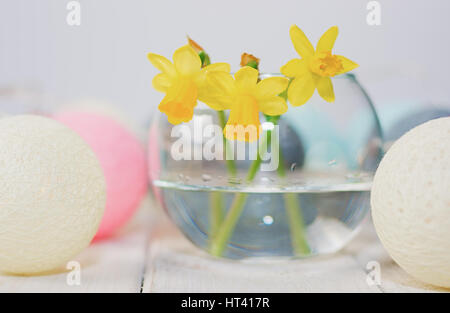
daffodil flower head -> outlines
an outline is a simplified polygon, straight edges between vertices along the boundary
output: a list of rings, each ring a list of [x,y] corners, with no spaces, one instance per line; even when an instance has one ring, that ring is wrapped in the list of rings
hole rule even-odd
[[[205,81],[207,72],[223,71],[225,73],[230,73],[230,66],[225,63],[220,63],[212,64],[202,68],[202,63],[200,57],[191,46],[187,45],[176,50],[173,55],[173,63],[163,56],[152,53],[147,54],[149,61],[161,72],[154,77],[152,84],[155,89],[166,94],[157,108],[168,116],[168,121],[175,125],[183,122],[187,122],[192,119],[195,106],[204,93]]]
[[[207,91],[202,101],[211,107],[216,110],[230,110],[230,114],[224,130],[225,137],[230,140],[253,141],[257,139],[261,131],[260,118],[259,119],[260,112],[270,116],[276,116],[284,114],[287,110],[286,100],[278,95],[286,89],[289,83],[289,79],[282,77],[272,77],[264,79],[258,82],[259,71],[249,66],[245,66],[235,73],[234,78],[229,74],[222,72],[208,72],[206,81]]]
[[[338,29],[336,26],[332,27],[325,32],[320,39],[315,49],[302,30],[295,25],[290,28],[290,36],[295,49],[302,59],[292,59],[279,70],[286,76],[293,78],[288,91],[288,100],[295,106],[300,106],[307,102],[312,96],[316,88],[321,97],[328,102],[333,102],[335,98],[333,87],[330,77],[345,73],[358,67],[358,64],[340,55],[335,55],[331,53],[338,34]]]

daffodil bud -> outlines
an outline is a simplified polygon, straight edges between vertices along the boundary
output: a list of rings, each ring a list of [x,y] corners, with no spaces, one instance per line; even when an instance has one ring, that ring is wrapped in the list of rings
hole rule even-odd
[[[204,51],[200,51],[199,53],[199,57],[200,57],[202,63],[202,67],[204,67],[210,64],[211,63],[208,53],[207,55]]]
[[[246,53],[243,53],[241,56],[241,60],[240,67],[249,66],[258,70],[259,69],[259,65],[260,59],[255,57],[254,55]]]
[[[210,64],[211,63],[210,58],[209,56],[201,46],[196,42],[189,37],[187,37],[188,41],[188,43],[198,54],[200,58],[202,63],[202,67],[204,67]]]

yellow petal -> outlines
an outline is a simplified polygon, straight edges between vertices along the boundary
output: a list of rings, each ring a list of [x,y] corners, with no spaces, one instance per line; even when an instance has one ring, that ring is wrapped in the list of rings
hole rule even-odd
[[[247,95],[239,95],[236,99],[230,111],[230,115],[224,130],[225,137],[230,140],[249,141],[249,142],[257,140],[259,136],[260,130],[259,109],[257,101],[254,97]]]
[[[304,104],[310,99],[314,92],[315,88],[315,83],[312,75],[308,73],[308,74],[294,79],[290,85],[288,92],[288,99],[290,103],[294,106],[299,106]]]
[[[223,131],[224,137],[231,141],[235,140],[240,141],[254,142],[259,138],[261,131],[261,126],[259,120],[257,123],[245,125],[239,124],[233,124],[227,123]]]
[[[343,68],[344,69],[337,73],[338,74],[342,74],[350,71],[358,67],[359,65],[356,63],[343,56],[337,55],[335,55],[342,63]]]
[[[328,77],[320,77],[316,79],[316,86],[319,94],[325,101],[329,102],[333,102],[335,99],[335,97],[332,82],[330,78]]]
[[[287,86],[288,88],[289,81],[287,78],[281,77],[271,77],[263,80],[258,83],[256,88],[257,92],[256,96],[257,96],[258,99],[264,100],[264,98],[276,96],[286,90]]]
[[[197,99],[198,91],[197,87],[194,82],[188,79],[179,80],[170,86],[165,97],[158,107],[159,110],[167,115],[169,122],[173,124],[177,124],[183,122],[187,122],[191,120],[193,116],[193,110],[197,103]]]
[[[336,26],[332,26],[334,27],[329,28],[320,38],[316,48],[316,52],[331,51],[333,48],[336,39],[338,35],[338,27]]]
[[[167,115],[168,120],[171,124],[175,125],[179,124],[183,122],[188,122],[192,119],[193,115],[193,107],[189,106],[181,106],[177,103],[173,101],[168,100],[166,96],[158,106],[159,110]]]
[[[303,59],[292,59],[283,66],[280,68],[280,72],[284,75],[288,77],[297,77],[301,76],[306,72],[308,71],[307,62]]]
[[[230,74],[222,71],[213,71],[206,74],[206,79],[204,84],[200,86],[198,96],[199,100],[205,103],[215,110],[220,110],[229,109],[231,105],[233,100],[233,96],[235,92],[235,82]]]
[[[154,66],[160,71],[172,77],[176,76],[176,71],[175,67],[168,59],[163,56],[157,54],[151,53],[150,52],[147,56],[149,60],[152,64]]]
[[[206,78],[206,84],[211,94],[219,95],[230,96],[235,93],[236,88],[235,87],[235,82],[232,77],[229,73],[223,72],[217,71],[219,72],[208,72]]]
[[[198,99],[213,109],[218,111],[230,109],[233,103],[233,98],[229,96],[220,94],[214,94],[208,91],[207,88],[200,88],[199,90],[199,94]]]
[[[243,66],[240,70],[236,72],[234,76],[237,84],[240,88],[250,88],[255,86],[257,82],[259,74],[258,70],[248,66]]]
[[[292,25],[290,29],[290,34],[291,40],[297,53],[304,58],[311,56],[314,54],[314,48],[311,43],[303,32],[298,26],[294,25]]]
[[[214,71],[221,71],[229,73],[231,69],[229,64],[227,63],[214,63],[209,65],[204,68],[203,69],[203,70],[211,72]]]
[[[190,118],[179,118],[172,115],[167,115],[168,121],[173,125],[177,125],[181,123],[186,122],[186,123],[190,121],[191,120],[193,115],[193,110]]]
[[[199,87],[201,87],[203,83],[204,83],[206,78],[206,74],[209,72],[224,72],[229,73],[231,69],[230,70],[230,65],[226,63],[215,63],[207,66],[201,69],[201,70],[194,78],[194,80]]]
[[[160,73],[153,78],[152,83],[153,87],[158,91],[163,92],[167,92],[167,91],[171,84],[171,80],[169,75],[165,73]]]
[[[199,72],[201,68],[201,60],[199,56],[191,46],[187,45],[177,49],[174,53],[173,58],[175,67],[178,72],[183,75],[191,75],[195,74]]]
[[[265,114],[271,116],[276,116],[281,115],[287,112],[288,108],[286,101],[282,98],[278,96],[273,96],[258,102],[259,110]]]
[[[218,96],[214,96],[206,95],[202,97],[198,97],[200,98],[198,99],[207,105],[214,110],[221,111],[226,110],[231,108],[232,104],[230,101],[230,98]]]

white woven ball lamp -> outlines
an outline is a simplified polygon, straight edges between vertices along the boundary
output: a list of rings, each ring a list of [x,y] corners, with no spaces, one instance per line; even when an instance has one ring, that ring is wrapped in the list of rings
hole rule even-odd
[[[105,205],[105,181],[97,158],[85,142],[73,131],[52,119],[28,115],[0,118],[0,271],[15,274],[34,274],[53,270],[71,260],[88,245],[97,231]]]
[[[384,246],[393,259],[407,272],[418,280],[438,286],[450,287],[450,117],[433,120],[414,128],[394,143],[383,159],[375,175],[371,198],[372,214],[377,233]]]

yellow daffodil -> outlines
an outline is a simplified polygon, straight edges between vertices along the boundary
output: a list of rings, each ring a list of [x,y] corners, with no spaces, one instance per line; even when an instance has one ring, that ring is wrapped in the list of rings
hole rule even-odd
[[[161,73],[155,76],[152,82],[155,89],[166,94],[164,98],[158,107],[160,111],[166,114],[170,123],[177,124],[190,121],[193,116],[193,111],[198,99],[201,100],[202,95],[205,93],[204,86],[207,72],[219,72],[230,73],[230,66],[225,63],[220,63],[212,64],[202,68],[202,63],[200,57],[191,46],[187,45],[176,50],[173,55],[173,63],[163,56],[152,53],[148,53],[148,59]]]
[[[338,34],[338,29],[336,26],[332,27],[325,32],[320,39],[315,50],[313,46],[301,29],[294,25],[290,27],[290,36],[295,49],[302,59],[294,59],[290,61],[281,68],[281,71],[285,76],[293,78],[288,90],[288,98],[292,105],[297,106],[303,105],[310,99],[316,88],[320,96],[325,100],[329,102],[333,102],[335,98],[333,87],[330,77],[345,73],[358,67],[358,64],[342,56],[332,54],[332,49]]]
[[[222,72],[209,72],[207,75],[207,81],[208,91],[203,98],[203,101],[215,110],[230,110],[229,118],[224,130],[225,137],[230,140],[253,141],[258,138],[260,131],[260,121],[259,116],[260,112],[271,116],[275,116],[283,114],[287,111],[287,105],[284,98],[277,96],[287,88],[289,80],[283,77],[273,77],[267,78],[258,82],[259,73],[256,69],[246,66],[235,73],[234,78],[229,74]]]

